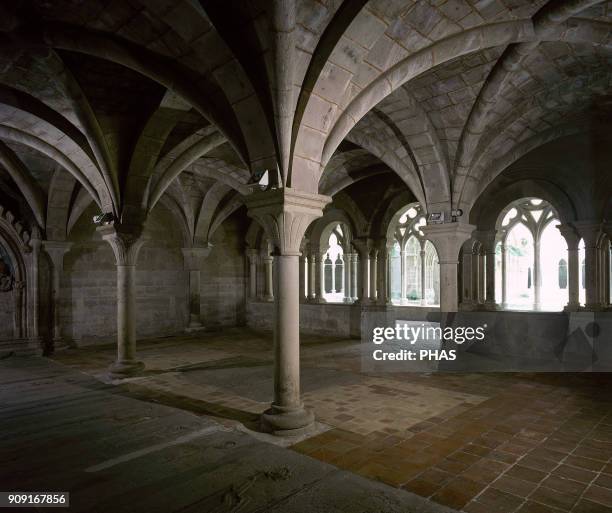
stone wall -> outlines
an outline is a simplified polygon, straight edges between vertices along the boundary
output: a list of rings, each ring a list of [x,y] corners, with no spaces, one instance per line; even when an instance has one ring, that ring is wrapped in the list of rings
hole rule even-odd
[[[360,338],[360,322],[361,310],[359,306],[344,304],[312,304],[302,303],[300,307],[300,329],[302,333],[325,336],[348,338]],[[247,325],[254,329],[264,331],[272,331],[274,319],[274,303],[261,301],[247,301]]]
[[[244,237],[244,219],[235,214],[223,222],[211,239],[212,249],[206,260],[204,269],[201,273],[200,283],[201,295],[201,317],[203,325],[208,328],[214,328],[226,326],[240,326],[245,324],[245,261],[243,245]]]
[[[12,290],[7,292],[0,292],[0,340],[14,338],[14,326],[15,304],[14,293]]]
[[[61,285],[62,300],[60,312],[64,338],[78,345],[114,342],[116,334],[116,272],[115,259],[109,244],[101,239],[90,220],[96,209],[90,208],[83,215],[71,232],[70,241],[75,243],[64,259],[65,270]],[[188,278],[183,266],[181,231],[176,226],[170,213],[160,205],[151,213],[144,236],[149,239],[143,246],[138,257],[136,277],[136,289],[137,315],[136,330],[139,338],[169,335],[182,332],[187,322],[187,308]]]

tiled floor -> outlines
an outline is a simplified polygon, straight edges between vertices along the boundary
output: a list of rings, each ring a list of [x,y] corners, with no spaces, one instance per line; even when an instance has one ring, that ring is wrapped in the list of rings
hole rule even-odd
[[[470,513],[589,513],[612,512],[612,378],[606,375],[544,374],[404,374],[366,375],[360,372],[359,343],[302,337],[302,385],[305,404],[316,411],[317,419],[331,429],[294,445],[291,449],[353,472],[410,491],[444,505]],[[271,341],[244,330],[235,330],[220,334],[206,334],[199,338],[175,338],[140,345],[140,354],[148,368],[147,375],[129,384],[135,391],[194,411],[240,422],[254,429],[258,413],[268,406],[272,388]],[[110,349],[82,349],[58,355],[57,359],[101,377],[114,352]]]

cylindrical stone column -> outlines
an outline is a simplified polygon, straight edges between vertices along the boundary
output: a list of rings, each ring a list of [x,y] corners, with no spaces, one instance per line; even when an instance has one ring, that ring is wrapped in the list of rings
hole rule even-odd
[[[421,306],[426,306],[427,302],[426,301],[426,259],[425,257],[426,253],[424,249],[422,249],[419,254],[420,258],[420,269],[421,291]]]
[[[501,263],[502,267],[501,272],[502,301],[502,308],[507,308],[507,249],[506,245],[502,243],[501,248]]]
[[[309,297],[308,295],[310,301],[315,301],[316,297],[316,258],[314,253],[311,253],[309,260],[309,274],[308,278],[309,280]]]
[[[495,246],[492,247],[488,246],[486,253],[486,299],[485,304],[488,309],[495,309],[497,305],[495,299],[496,292],[495,273]]]
[[[312,428],[314,421],[313,413],[305,409],[300,399],[299,322],[299,248],[305,232],[312,220],[321,216],[324,206],[330,202],[332,198],[301,192],[297,193],[290,188],[284,188],[261,192],[256,192],[246,198],[249,215],[257,219],[273,242],[276,250],[275,267],[276,281],[274,347],[275,356],[274,365],[274,397],[271,407],[262,415],[261,422],[264,429],[278,435],[299,435]]]
[[[270,256],[264,256],[263,259],[265,275],[265,283],[264,300],[270,302],[274,300],[273,286],[273,267],[274,257]]]
[[[369,292],[369,297],[372,302],[376,301],[378,296],[377,295],[378,291],[377,290],[377,251],[374,249],[370,255],[370,262],[369,271],[370,275]]]
[[[400,251],[400,304],[403,305],[407,304],[407,293],[406,289],[407,283],[407,272],[406,257],[405,252],[402,248]]]
[[[38,344],[40,340],[39,325],[40,321],[39,317],[40,307],[39,289],[40,285],[39,280],[40,252],[41,244],[41,240],[37,238],[30,239],[30,246],[32,247],[31,258],[31,267],[30,271],[31,275],[30,296],[30,305],[29,309],[31,313],[31,317],[29,325],[29,329],[28,338],[32,340],[35,344]]]
[[[345,303],[349,303],[352,301],[351,284],[351,265],[350,254],[345,251],[343,254],[344,270],[344,296],[343,300]]]
[[[189,312],[190,318],[188,327],[193,329],[202,327],[201,318],[200,285],[200,270],[189,270]]]
[[[359,299],[358,280],[358,255],[355,253],[351,253],[351,287],[352,301],[354,302]]]
[[[533,274],[534,296],[534,304],[533,306],[534,310],[541,310],[541,280],[540,257],[540,242],[538,237],[534,243],[534,268]]]
[[[137,256],[143,243],[140,233],[117,231],[113,225],[105,225],[97,229],[111,246],[116,257],[117,279],[117,361],[111,365],[109,373],[112,378],[123,378],[139,373],[144,367],[144,363],[136,359],[136,313],[135,280]]]
[[[299,299],[302,303],[307,297],[306,282],[306,276],[307,258],[303,255],[299,257]]]
[[[70,249],[73,243],[62,241],[44,241],[43,246],[46,252],[49,256],[52,264],[52,297],[53,347],[54,350],[59,349],[66,346],[63,342],[61,331],[61,319],[60,315],[61,297],[61,279],[63,271],[63,262],[65,253]]]
[[[257,252],[254,248],[247,251],[247,255],[249,263],[249,297],[251,300],[255,300],[257,296]]]

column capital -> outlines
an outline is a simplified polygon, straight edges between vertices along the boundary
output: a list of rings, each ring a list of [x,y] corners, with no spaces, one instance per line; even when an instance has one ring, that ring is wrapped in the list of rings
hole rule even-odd
[[[373,250],[375,246],[375,242],[373,239],[365,237],[359,237],[352,240],[353,245],[358,252],[360,256],[364,255],[369,256]]]
[[[439,263],[450,263],[457,264],[461,246],[472,236],[475,226],[463,223],[450,223],[446,224],[428,225],[422,227],[425,237],[433,243],[438,253]]]
[[[313,220],[322,216],[324,207],[331,202],[331,198],[327,196],[302,192],[294,189],[285,187],[266,191],[258,191],[244,198],[248,209],[248,215],[258,221],[281,255],[298,255],[303,237],[308,227]]]
[[[107,241],[110,245],[116,257],[116,265],[131,266],[135,266],[139,251],[145,241],[140,230],[134,231],[110,224],[100,226],[95,230],[101,234],[103,240]]]
[[[42,244],[44,249],[51,259],[53,265],[57,270],[63,269],[63,258],[66,252],[68,252],[74,243],[65,241],[46,240],[42,242]]]
[[[574,226],[570,224],[561,224],[556,226],[560,232],[562,236],[565,240],[568,246],[568,250],[576,250],[578,249],[581,238]]]
[[[489,230],[483,231],[477,230],[473,232],[472,237],[481,243],[486,254],[487,253],[493,253],[495,250],[495,246],[498,239],[498,230]]]
[[[600,221],[592,220],[586,220],[582,221],[575,221],[571,223],[575,228],[577,232],[584,241],[586,247],[596,247],[603,232],[603,225]]]
[[[184,269],[189,271],[194,270],[202,270],[204,266],[204,261],[209,255],[212,249],[212,245],[208,244],[207,246],[202,247],[198,247],[180,248],[183,254],[184,260]]]

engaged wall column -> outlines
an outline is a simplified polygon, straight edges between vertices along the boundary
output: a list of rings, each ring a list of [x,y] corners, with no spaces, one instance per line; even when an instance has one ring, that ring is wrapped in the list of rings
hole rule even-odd
[[[71,248],[72,243],[64,241],[44,241],[43,246],[46,252],[49,256],[52,263],[52,311],[53,333],[53,348],[58,349],[66,346],[62,339],[60,310],[61,302],[61,280],[64,267],[63,268],[64,254]]]
[[[186,331],[202,330],[205,328],[201,319],[201,272],[204,267],[204,261],[208,256],[212,248],[211,246],[202,247],[182,248],[184,260],[184,269],[189,272],[189,322]]]

